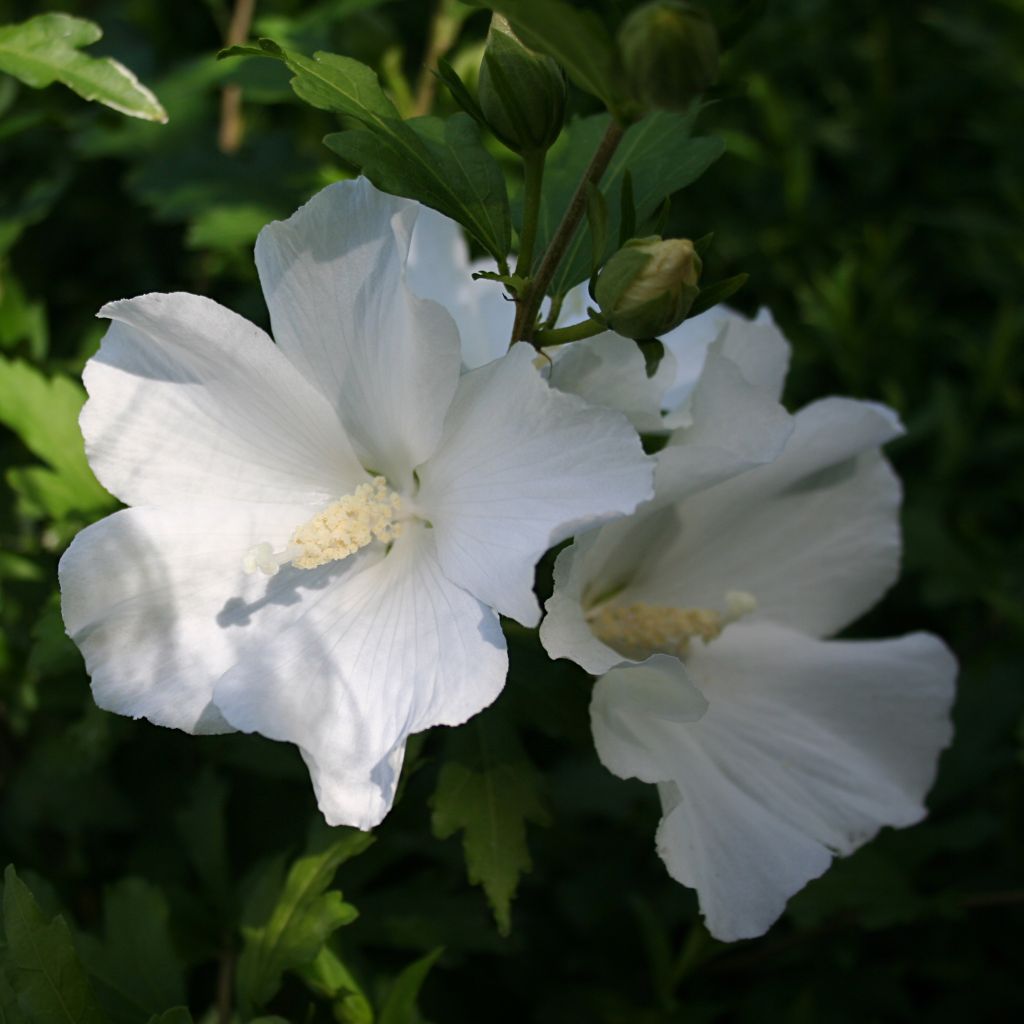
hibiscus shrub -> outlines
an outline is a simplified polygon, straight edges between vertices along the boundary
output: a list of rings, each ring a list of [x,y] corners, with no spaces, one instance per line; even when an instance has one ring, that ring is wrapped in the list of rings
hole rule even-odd
[[[1022,11],[1007,2],[707,4],[714,21],[686,2],[274,0],[184,4],[70,0],[45,14],[26,0],[0,0],[0,867],[0,1017],[13,1022],[113,1024],[809,1021],[1016,1019],[1024,1009],[1015,961],[1024,891],[1024,747],[1021,338]],[[549,269],[560,221],[593,155],[604,161],[576,206],[580,225]]]

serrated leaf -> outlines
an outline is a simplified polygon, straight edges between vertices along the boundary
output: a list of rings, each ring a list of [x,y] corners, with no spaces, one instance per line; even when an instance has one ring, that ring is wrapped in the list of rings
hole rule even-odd
[[[0,358],[0,423],[14,431],[31,452],[47,463],[48,467],[31,467],[8,470],[7,478],[13,488],[36,508],[58,519],[71,511],[92,512],[112,506],[112,499],[96,480],[88,465],[78,424],[78,416],[86,396],[80,385],[60,375],[49,378],[27,363]]]
[[[327,891],[340,864],[365,850],[374,840],[369,834],[342,829],[343,834],[333,838],[322,851],[306,854],[293,863],[269,912],[265,911],[266,889],[262,887],[251,899],[245,915],[249,922],[242,927],[244,943],[237,970],[237,984],[240,1003],[248,1010],[265,1005],[279,989],[284,971],[305,966],[313,961],[333,932],[356,919],[357,909],[343,901],[340,890]]]
[[[622,217],[622,189],[627,169],[630,174],[637,225],[654,215],[664,198],[694,182],[725,150],[720,138],[690,136],[697,112],[696,108],[685,114],[656,111],[628,129],[599,184],[608,207],[608,242],[618,239]],[[542,252],[557,227],[575,189],[608,124],[608,115],[598,115],[573,121],[547,157],[538,229],[538,252]],[[590,233],[578,229],[550,285],[551,294],[563,294],[590,275],[592,261]],[[612,254],[607,248],[599,263]]]
[[[468,115],[458,113],[447,119],[421,118],[406,122],[384,93],[374,70],[351,58],[319,51],[309,58],[262,39],[257,47],[234,47],[220,56],[257,54],[282,60],[293,73],[291,84],[296,94],[311,105],[352,117],[360,123],[360,128],[327,136],[324,143],[362,171],[380,189],[422,202],[459,222],[498,261],[506,260],[511,244],[511,221],[504,176],[497,162],[482,145],[477,127]]]
[[[104,894],[104,931],[101,939],[88,935],[80,935],[79,946],[83,961],[97,983],[97,991],[112,1021],[132,1024],[142,1016],[154,1014],[186,1002],[183,968],[170,936],[166,899],[161,890],[144,879],[128,878],[108,887]]]
[[[382,1007],[377,1024],[418,1024],[422,1019],[417,1008],[418,995],[429,972],[443,953],[443,948],[437,948],[404,969],[396,979]]]
[[[140,82],[132,72],[117,61],[109,57],[97,58],[81,53],[80,48],[96,42],[102,37],[102,30],[94,22],[60,13],[49,13],[39,15],[19,24],[0,26],[0,70],[12,75],[33,88],[42,88],[59,81],[87,100],[94,100],[131,117],[165,123],[168,116],[154,94]]]
[[[526,755],[514,730],[493,713],[478,718],[447,736],[445,758],[431,802],[433,832],[441,840],[461,830],[469,882],[482,886],[492,907],[501,935],[510,931],[510,907],[521,875],[532,868],[526,837],[526,822],[545,825],[551,821],[542,794],[542,779]]]
[[[481,0],[483,5],[506,16],[521,39],[529,47],[553,57],[580,87],[601,99],[610,110],[616,109],[623,99],[621,85],[623,77],[618,67],[617,50],[598,13],[573,6],[563,0]]]
[[[7,944],[7,977],[16,996],[17,1007],[28,1020],[57,1024],[105,1024],[106,1020],[91,988],[88,977],[76,954],[69,929],[63,918],[58,916],[48,921],[12,866],[7,866],[4,877],[4,926]]]

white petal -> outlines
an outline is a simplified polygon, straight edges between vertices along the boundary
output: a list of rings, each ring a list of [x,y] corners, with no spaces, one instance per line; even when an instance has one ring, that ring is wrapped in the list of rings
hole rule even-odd
[[[472,279],[473,272],[498,269],[492,260],[470,263],[468,247],[460,227],[454,221],[427,207],[422,207],[416,220],[408,259],[406,281],[415,295],[438,302],[452,315],[459,329],[463,364],[470,370],[499,358],[508,348],[515,312],[514,303],[506,298],[503,286],[497,282]]]
[[[233,609],[258,601],[266,586],[266,577],[244,575],[242,561],[250,546],[265,541],[282,548],[296,525],[310,516],[306,506],[223,503],[194,503],[186,509],[141,507],[119,511],[80,532],[62,558],[59,567],[63,616],[68,633],[83,652],[97,705],[105,709],[194,733],[231,731],[212,701],[214,680],[236,662],[247,632],[227,627]]]
[[[651,494],[652,460],[644,456],[637,436],[621,413],[589,407],[580,399],[548,387],[533,365],[534,349],[520,343],[504,358],[463,376],[445,426],[445,434],[437,454],[419,470],[422,487],[417,501],[435,528],[440,562],[447,576],[482,601],[526,625],[536,625],[540,613],[533,592],[534,566],[545,550],[575,532],[604,518],[630,512]]]
[[[286,221],[270,223],[260,234],[256,247],[256,260],[276,339],[289,358],[335,405],[363,465],[387,476],[394,486],[405,487],[412,469],[432,452],[441,433],[443,418],[457,383],[460,365],[458,332],[450,316],[436,303],[415,297],[404,282],[404,267],[418,204],[380,193],[364,179],[329,185]]]
[[[648,376],[644,357],[635,342],[609,332],[550,351],[553,361],[548,379],[552,385],[565,392],[578,395],[590,404],[616,409],[624,413],[639,432],[659,432],[665,429],[661,414],[663,391],[675,373],[673,357],[667,351],[653,377]]]
[[[679,509],[681,528],[629,594],[632,599],[679,607],[716,607],[728,590],[750,592],[759,602],[754,618],[788,625],[818,637],[838,631],[871,607],[898,576],[900,484],[876,449],[901,430],[894,414],[881,405],[832,398],[807,407],[795,417],[796,427],[780,458],[684,500]]]
[[[650,601],[650,595],[685,585],[686,578],[677,565],[689,550],[675,503],[688,495],[777,458],[793,430],[793,420],[776,401],[747,382],[717,344],[711,350],[693,401],[691,426],[675,431],[668,446],[656,455],[655,498],[632,516],[608,524],[577,540],[556,559],[553,594],[546,605],[546,616],[539,635],[550,656],[569,658],[594,675],[624,661],[623,656],[594,637],[585,619],[585,608],[606,595],[621,593],[624,600]],[[737,583],[708,596],[705,605],[717,607],[727,589],[741,589]]]
[[[683,663],[674,657],[658,654],[639,664],[617,667],[606,673],[595,683],[590,710],[592,730],[600,759],[607,768],[621,778],[636,778],[649,783],[660,783],[666,781],[666,751],[674,751],[677,744],[676,733],[681,725],[698,721],[708,711],[708,702],[690,678]]]
[[[674,355],[677,367],[674,382],[664,396],[664,408],[675,412],[670,418],[670,425],[680,425],[680,413],[700,377],[708,348],[717,338],[722,337],[723,351],[739,368],[748,382],[776,401],[780,398],[789,363],[790,346],[775,324],[770,312],[763,307],[753,321],[720,304],[684,323],[661,338],[666,350]]]
[[[392,803],[406,737],[436,724],[458,725],[493,701],[503,687],[507,666],[504,640],[495,614],[444,577],[437,563],[431,531],[414,527],[399,537],[386,557],[357,558],[306,572],[284,570],[272,579],[267,598],[251,608],[252,626],[262,641],[216,683],[215,702],[234,727],[298,744],[310,769],[319,804],[329,823],[369,828],[381,821]]]
[[[262,330],[205,297],[179,294],[152,294],[105,305],[99,315],[113,320],[97,355],[87,363],[83,379],[90,396],[80,419],[90,464],[105,487],[129,505],[182,501],[191,497],[293,502],[346,493],[366,477],[347,442],[339,419],[327,401],[298,373]]]
[[[673,432],[666,447],[659,453],[656,480],[657,504],[675,501],[776,459],[790,438],[794,428],[794,420],[771,394],[749,382],[735,362],[726,355],[721,340],[709,348],[700,379],[689,404],[689,425]]]
[[[792,894],[826,869],[833,854],[847,855],[886,826],[902,827],[919,821],[926,812],[922,801],[934,779],[939,752],[949,743],[955,660],[938,638],[918,633],[888,641],[817,641],[777,627],[738,624],[687,658],[686,670],[708,699],[708,711],[698,722],[662,721],[658,730],[647,729],[631,758],[622,726],[607,751],[607,724],[595,733],[599,755],[615,774],[646,778],[660,773],[665,815],[658,832],[658,848],[673,877],[696,890],[710,931],[728,941],[762,934],[777,918]],[[615,710],[638,729],[629,705],[617,700]],[[678,675],[665,670],[665,690],[678,686]],[[608,718],[595,690],[595,713]],[[635,668],[620,670],[620,688]]]

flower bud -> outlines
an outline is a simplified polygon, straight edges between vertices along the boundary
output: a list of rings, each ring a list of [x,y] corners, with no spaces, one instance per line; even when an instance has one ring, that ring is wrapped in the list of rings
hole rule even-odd
[[[718,68],[718,45],[716,32],[710,17],[702,7],[687,0],[656,0],[634,10],[622,23],[618,37],[628,84],[635,98],[647,106],[675,110],[684,110],[716,80]]]
[[[518,38],[504,16],[493,14],[479,75],[478,100],[488,124],[501,141],[515,152],[544,151],[557,139],[563,124],[567,89],[564,72],[554,60],[527,48]]]
[[[656,337],[672,329],[684,320],[700,290],[697,286],[703,264],[689,239],[663,239],[652,236],[629,241],[611,257],[597,280],[594,295],[607,325],[619,335],[637,339]]]

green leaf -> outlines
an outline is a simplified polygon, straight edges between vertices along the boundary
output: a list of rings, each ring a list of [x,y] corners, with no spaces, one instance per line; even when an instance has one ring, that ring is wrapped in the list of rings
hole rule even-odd
[[[440,57],[437,62],[437,75],[446,86],[457,104],[478,123],[487,128],[486,118],[477,101],[467,88],[451,64]]]
[[[230,905],[232,892],[227,845],[225,810],[228,791],[227,784],[208,767],[198,775],[192,798],[175,816],[175,822],[186,854],[204,886],[209,898],[222,910]]]
[[[722,280],[701,289],[688,314],[687,319],[694,317],[731,297],[745,284],[749,276],[745,272]]]
[[[33,359],[40,360],[46,355],[49,336],[46,309],[43,303],[30,301],[17,279],[12,276],[0,276],[0,348],[10,349],[24,342]]]
[[[426,976],[443,953],[443,947],[436,949],[407,967],[397,977],[382,1007],[377,1024],[419,1024],[422,1018],[417,1008],[417,1000]]]
[[[324,140],[327,146],[366,175],[378,188],[425,203],[464,225],[500,264],[506,259],[511,246],[511,221],[504,176],[498,164],[482,145],[477,125],[468,114],[456,113],[447,118],[425,117],[394,123],[394,131],[386,133],[364,129],[356,129],[329,135]]]
[[[628,169],[638,225],[654,215],[664,198],[694,182],[724,151],[722,140],[711,137],[690,137],[698,109],[682,114],[658,110],[628,129],[599,184],[608,209],[608,242],[618,239],[622,217],[622,188]],[[573,121],[547,158],[538,230],[538,251],[543,251],[557,227],[573,193],[609,122],[606,114]],[[549,287],[552,294],[564,294],[574,285],[589,276],[593,261],[589,233],[578,229]],[[597,261],[601,263],[612,253],[606,250]]]
[[[132,72],[111,57],[94,58],[80,52],[80,48],[96,42],[102,37],[102,30],[93,22],[60,13],[46,13],[17,24],[0,26],[0,68],[33,88],[42,88],[58,80],[86,100],[94,100],[129,116],[162,123],[167,121],[167,114],[153,93],[139,82]]]
[[[332,839],[323,851],[306,854],[295,861],[284,880],[268,913],[265,906],[266,887],[262,887],[249,901],[242,930],[244,945],[238,964],[237,983],[240,1002],[248,1010],[265,1005],[279,989],[284,971],[312,963],[332,933],[357,918],[357,909],[343,901],[341,891],[327,891],[340,864],[365,850],[374,841],[371,835],[349,830],[332,830]]]
[[[336,1019],[341,1024],[373,1024],[374,1018],[373,1008],[362,987],[334,949],[325,945],[312,963],[300,972],[307,984],[316,992],[331,999],[333,1003],[332,1010]]]
[[[470,883],[482,885],[493,910],[501,934],[507,935],[510,929],[510,907],[521,875],[532,867],[526,839],[526,822],[548,825],[550,818],[542,796],[542,779],[525,754],[517,735],[502,719],[493,713],[475,718],[472,722],[448,735],[445,751],[445,758],[431,802],[433,833],[442,840],[462,829],[464,854]]]
[[[47,921],[28,889],[18,877],[13,866],[7,866],[4,877],[4,923],[7,945],[7,971],[10,984],[17,997],[17,1007],[28,1020],[57,1024],[102,1024],[105,1020],[85,972],[75,952],[70,932],[63,918],[59,916]]]
[[[358,168],[380,189],[420,201],[459,222],[498,262],[506,260],[511,244],[511,222],[504,176],[496,160],[484,148],[476,126],[468,115],[458,113],[447,119],[421,118],[406,122],[382,90],[376,74],[369,67],[351,58],[318,51],[310,58],[284,49],[264,38],[257,47],[232,47],[220,56],[259,55],[280,59],[293,73],[292,88],[299,97],[315,107],[340,113],[359,121],[361,128],[326,136],[325,144]]]
[[[11,469],[7,474],[8,481],[35,512],[61,518],[72,512],[91,513],[110,507],[113,500],[96,480],[88,465],[78,424],[78,416],[85,399],[85,392],[77,383],[60,375],[49,378],[25,362],[0,359],[0,423],[14,431],[30,451],[49,466]]]
[[[101,940],[87,934],[81,936],[78,945],[84,963],[98,984],[97,989],[111,1019],[129,1024],[143,1016],[158,1013],[167,1008],[182,1005],[186,1002],[183,968],[170,936],[167,903],[161,890],[144,879],[128,878],[108,887],[104,894],[104,932]]]
[[[553,57],[580,87],[601,99],[609,110],[617,110],[624,98],[620,84],[623,80],[614,43],[598,13],[571,6],[563,0],[481,0],[483,5],[506,16],[521,39],[529,47]]]

